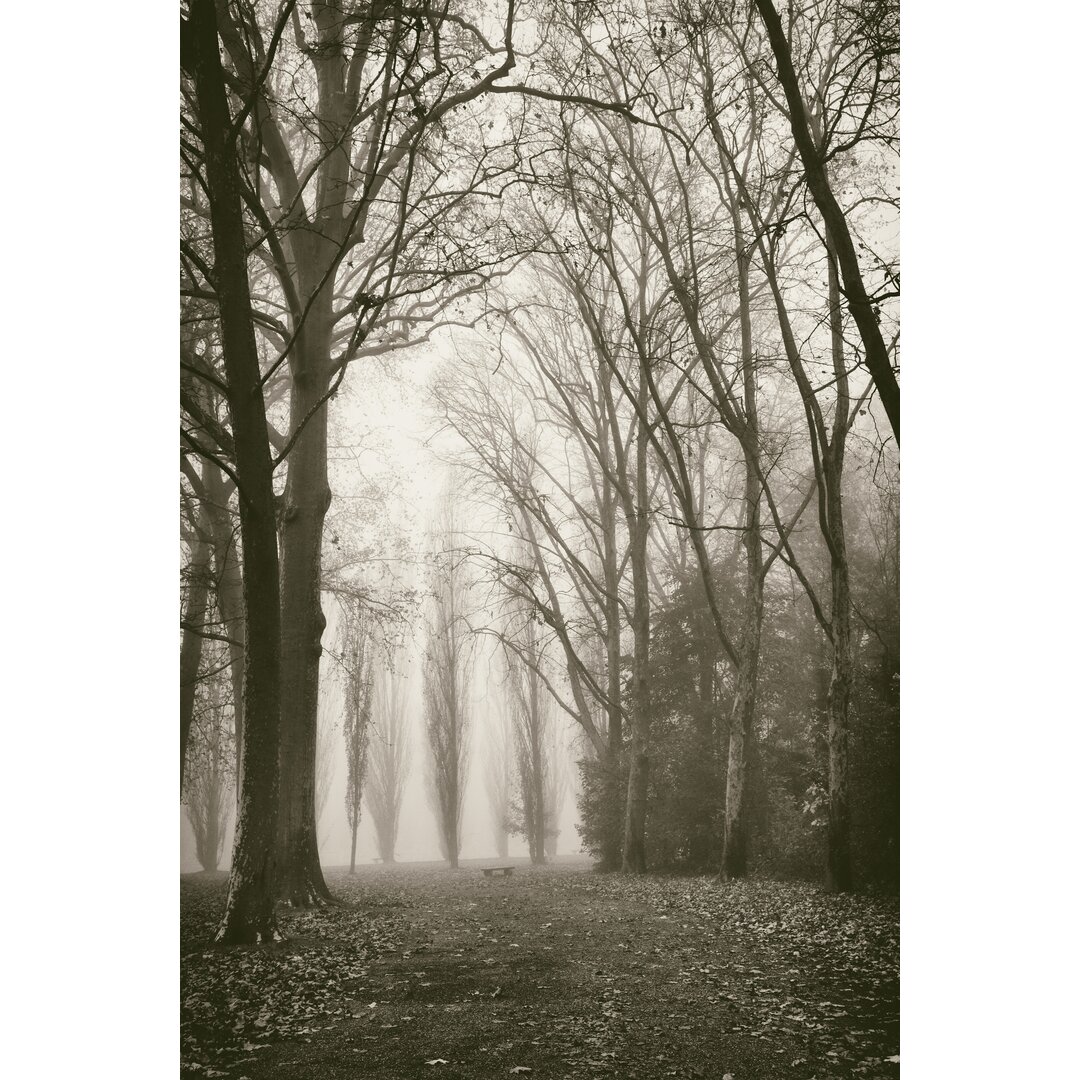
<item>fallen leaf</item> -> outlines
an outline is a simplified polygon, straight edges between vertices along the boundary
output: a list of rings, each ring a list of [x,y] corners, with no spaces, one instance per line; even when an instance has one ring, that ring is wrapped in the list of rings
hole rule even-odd
[[[898,1064],[900,1063],[900,1055],[894,1055],[884,1059],[886,1062]]]
[[[510,1069],[511,1074],[531,1073],[532,1069],[524,1066],[515,1066]]]
[[[425,1065],[431,1066],[440,1065],[444,1065],[448,1063],[446,1059],[437,1058],[425,1061]]]

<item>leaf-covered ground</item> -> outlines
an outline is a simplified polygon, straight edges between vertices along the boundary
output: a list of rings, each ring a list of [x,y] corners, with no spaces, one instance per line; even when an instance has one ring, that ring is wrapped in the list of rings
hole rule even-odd
[[[726,1078],[895,1077],[899,1075],[898,905],[895,900],[829,896],[813,886],[767,882],[725,884],[704,878],[638,878],[596,874],[583,862],[539,868],[520,865],[510,878],[484,878],[475,864],[453,871],[432,864],[365,868],[355,876],[331,871],[327,881],[343,904],[323,910],[280,914],[287,941],[276,946],[225,950],[209,944],[225,895],[226,877],[197,875],[181,879],[181,1048],[183,1077],[278,1078],[285,1080],[428,1077],[451,1080],[519,1075],[534,1078]]]

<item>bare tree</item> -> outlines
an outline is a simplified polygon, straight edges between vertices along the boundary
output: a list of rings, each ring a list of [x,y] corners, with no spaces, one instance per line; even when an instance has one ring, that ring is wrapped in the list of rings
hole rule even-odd
[[[504,640],[514,639],[517,647],[505,649],[508,678],[508,693],[513,729],[520,828],[527,842],[531,862],[535,865],[546,862],[545,841],[548,818],[545,807],[545,799],[549,789],[551,722],[550,702],[541,677],[543,660],[533,612],[521,612],[504,634]]]
[[[241,208],[241,182],[235,142],[234,118],[230,112],[218,44],[217,19],[213,0],[191,0],[188,19],[181,24],[181,67],[192,76],[213,237],[214,265],[210,274],[220,312],[222,348],[227,381],[222,388],[230,410],[236,479],[240,490],[241,533],[244,555],[243,587],[247,626],[247,653],[244,687],[245,728],[241,792],[228,898],[217,940],[227,942],[261,941],[278,936],[274,914],[275,863],[274,848],[278,811],[278,738],[280,722],[280,618],[277,537],[270,448],[247,270],[247,245]]]
[[[427,641],[424,668],[424,708],[428,755],[428,797],[436,818],[440,849],[452,868],[457,868],[460,849],[462,817],[468,770],[471,720],[469,695],[472,663],[473,639],[467,623],[469,580],[464,552],[459,547],[462,538],[458,523],[458,512],[447,498],[432,533],[436,546],[432,558],[433,579],[426,628]]]
[[[373,649],[370,620],[361,605],[346,610],[343,661],[345,680],[345,704],[344,731],[347,768],[346,789],[346,809],[350,835],[350,874],[355,872],[356,845],[370,751],[373,691]]]
[[[512,774],[513,760],[510,733],[510,717],[508,709],[497,708],[489,712],[488,725],[485,734],[485,783],[497,856],[501,859],[508,858],[510,829]]]
[[[405,784],[409,767],[409,737],[407,685],[404,676],[390,664],[385,664],[375,678],[374,685],[371,733],[368,742],[368,773],[364,791],[364,798],[374,825],[380,858],[385,863],[393,863]]]

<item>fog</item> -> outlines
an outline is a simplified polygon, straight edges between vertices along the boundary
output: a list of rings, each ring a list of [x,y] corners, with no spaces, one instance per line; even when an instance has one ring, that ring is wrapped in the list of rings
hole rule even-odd
[[[330,474],[334,500],[327,517],[324,579],[342,579],[370,593],[375,610],[400,609],[383,624],[384,637],[394,639],[400,648],[391,662],[384,646],[376,649],[376,667],[392,662],[406,679],[408,699],[409,765],[395,851],[397,862],[440,860],[436,819],[428,800],[422,681],[425,597],[429,564],[429,526],[439,500],[455,482],[450,462],[458,448],[456,440],[440,427],[426,406],[429,385],[440,367],[475,344],[467,335],[444,334],[436,345],[422,348],[391,366],[366,368],[362,380],[347,381],[331,415]],[[489,730],[506,702],[505,673],[495,659],[498,643],[484,633],[495,614],[483,607],[490,596],[483,586],[478,590],[469,717],[470,731],[460,859],[493,857],[495,842],[484,777]],[[319,728],[332,748],[328,794],[317,826],[323,867],[349,866],[351,836],[346,813],[343,675],[339,657],[343,610],[329,591],[322,598],[327,621],[320,672]],[[554,704],[552,722],[568,784],[559,817],[558,854],[581,852],[575,794],[580,729]],[[463,489],[457,494],[467,507],[468,531],[456,543],[487,548],[500,542],[500,525],[490,508]],[[180,807],[181,873],[200,871],[193,832],[185,806]],[[365,805],[357,838],[356,865],[372,862],[379,856],[372,821]],[[218,869],[229,869],[236,813],[231,807]],[[510,857],[529,855],[524,837],[510,836]]]

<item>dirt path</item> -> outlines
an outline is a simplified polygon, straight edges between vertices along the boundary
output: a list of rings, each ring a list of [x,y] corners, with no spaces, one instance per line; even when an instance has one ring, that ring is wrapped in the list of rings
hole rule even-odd
[[[806,887],[760,883],[726,887],[698,879],[628,879],[594,874],[584,865],[547,868],[519,867],[511,878],[484,878],[478,871],[381,867],[357,876],[331,875],[331,886],[349,905],[334,912],[291,916],[290,939],[269,961],[285,966],[280,1001],[248,1022],[243,995],[220,998],[236,1048],[203,1068],[189,1054],[190,1074],[292,1080],[352,1078],[609,1077],[726,1077],[897,1076],[898,1065],[885,1059],[898,1054],[895,905],[828,897]],[[244,955],[196,953],[185,964],[216,963],[215,980],[221,983],[233,967],[233,995],[243,985]],[[277,984],[253,971],[254,987]],[[267,968],[265,951],[246,955]],[[294,998],[308,1002],[297,1020]],[[202,986],[192,970],[188,989]]]

